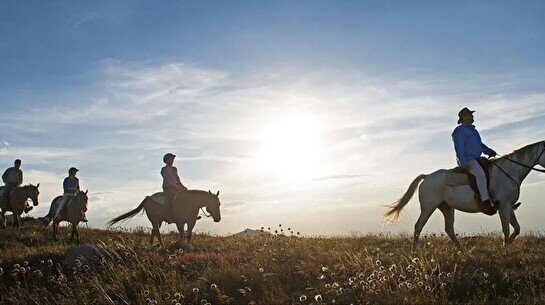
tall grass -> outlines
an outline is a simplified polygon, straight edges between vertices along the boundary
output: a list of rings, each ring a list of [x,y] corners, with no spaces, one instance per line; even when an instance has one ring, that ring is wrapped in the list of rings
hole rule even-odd
[[[500,237],[492,235],[462,238],[463,250],[456,249],[447,238],[439,237],[424,238],[419,249],[412,253],[408,236],[369,235],[360,237],[310,238],[274,234],[249,238],[196,235],[191,249],[177,244],[178,236],[174,233],[163,236],[167,245],[164,249],[149,246],[147,230],[113,231],[81,229],[82,242],[100,248],[108,249],[113,255],[92,267],[80,262],[70,270],[61,264],[63,255],[72,245],[67,242],[70,229],[60,228],[60,242],[54,242],[49,233],[37,228],[27,227],[18,235],[10,228],[0,230],[0,304],[269,304],[522,304],[544,304],[545,266],[544,237],[529,235],[521,237],[507,251],[502,247]]]

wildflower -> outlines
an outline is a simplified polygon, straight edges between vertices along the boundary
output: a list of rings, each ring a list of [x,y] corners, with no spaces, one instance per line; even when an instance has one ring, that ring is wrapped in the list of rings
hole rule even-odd
[[[176,292],[174,295],[175,298],[177,299],[181,299],[185,298],[184,295],[179,292]]]
[[[323,300],[322,296],[319,294],[315,296],[314,299],[316,302],[322,302]]]
[[[322,273],[317,279],[321,280],[325,279],[325,277]]]
[[[302,302],[304,302],[308,299],[307,298],[305,295],[301,295],[299,299],[301,303]]]
[[[330,287],[331,289],[331,284],[327,283],[326,285],[325,283],[325,288],[329,289]]]
[[[259,272],[262,273],[264,272],[264,268],[259,268]]]
[[[381,266],[382,262],[380,260],[376,260],[375,264],[378,266]],[[378,247],[377,249],[379,249]]]
[[[207,305],[208,303],[209,302],[205,299],[202,299],[200,303],[204,305]]]
[[[24,261],[23,264],[23,266],[27,267],[29,265],[28,261]]]
[[[50,259],[49,258],[47,262],[49,266],[52,266],[53,265],[53,261]]]
[[[419,262],[419,258],[413,258],[412,261],[413,263],[417,264]]]
[[[149,295],[149,291],[148,290],[144,290],[143,293],[144,296],[148,296]]]
[[[433,257],[430,261],[431,263],[435,263],[435,259]]]
[[[389,268],[389,270],[391,273],[395,273],[397,272],[397,268],[395,264],[393,265]]]
[[[211,289],[216,290],[218,289],[217,285],[214,283],[213,282],[210,286]]]
[[[452,275],[449,271],[449,273],[447,273],[447,277],[449,278],[453,276]]]
[[[483,272],[483,276],[486,278],[490,277],[489,276],[489,274],[485,272]]]
[[[193,288],[193,290],[192,290],[194,293],[198,293],[199,292],[199,288],[195,288],[197,287]]]
[[[324,266],[321,267],[322,272],[326,272],[328,269],[328,267]]]
[[[15,264],[14,267],[14,269],[20,269],[20,265],[19,264]]]
[[[26,269],[24,268],[20,268],[20,272],[23,274],[27,273],[26,272]]]
[[[332,285],[333,288],[337,288],[341,286],[336,282],[335,281]]]
[[[337,295],[341,295],[343,292],[341,287],[338,291],[337,289],[337,293],[336,291]]]
[[[362,273],[361,273],[357,276],[361,279],[365,278],[364,277],[364,274]]]
[[[349,283],[352,284],[355,282],[356,278],[354,277],[350,277],[349,279]]]

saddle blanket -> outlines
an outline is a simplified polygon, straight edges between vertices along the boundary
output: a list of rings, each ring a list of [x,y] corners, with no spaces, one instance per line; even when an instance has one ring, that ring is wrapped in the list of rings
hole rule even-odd
[[[165,196],[163,192],[157,192],[149,197],[158,203],[164,205],[166,197]]]
[[[458,173],[451,170],[449,170],[447,174],[446,180],[446,184],[450,186],[468,185],[469,183],[468,175],[466,174]]]

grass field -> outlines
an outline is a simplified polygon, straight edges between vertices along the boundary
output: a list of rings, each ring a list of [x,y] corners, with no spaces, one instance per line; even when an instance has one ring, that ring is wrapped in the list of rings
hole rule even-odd
[[[147,229],[128,231],[109,231],[94,229],[81,229],[82,243],[110,250],[114,255],[113,259],[103,260],[96,268],[81,264],[71,270],[61,265],[63,255],[72,245],[67,242],[69,231],[66,227],[61,230],[60,241],[54,242],[48,232],[36,227],[25,227],[17,236],[11,228],[0,230],[0,304],[269,304],[515,304],[545,304],[545,237],[528,235],[520,237],[507,251],[502,248],[500,236],[467,237],[462,239],[463,249],[458,250],[445,237],[431,237],[423,238],[420,248],[412,253],[408,236],[373,236],[325,238],[292,237],[276,235],[247,238],[234,236],[224,237],[197,235],[191,248],[180,247],[175,234],[164,235],[165,248],[149,247]]]

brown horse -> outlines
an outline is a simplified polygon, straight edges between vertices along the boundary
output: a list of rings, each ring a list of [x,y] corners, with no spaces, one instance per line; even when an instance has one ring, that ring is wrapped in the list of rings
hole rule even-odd
[[[188,246],[191,243],[192,231],[195,225],[200,209],[204,207],[216,223],[221,220],[220,210],[219,191],[215,194],[200,190],[189,190],[187,191],[180,191],[175,197],[172,204],[174,222],[176,223],[181,239],[184,240],[184,227],[187,223],[187,235],[186,235]],[[151,196],[147,196],[138,207],[111,220],[107,225],[111,226],[120,221],[131,218],[138,214],[140,211],[144,210],[153,227],[152,229],[150,242],[153,246],[154,237],[157,237],[161,245],[163,245],[159,230],[165,218],[164,199],[163,193],[157,193]]]
[[[63,196],[58,196],[52,201],[49,212],[44,218],[45,228],[53,219],[53,238],[57,241],[57,234],[58,226],[61,221],[71,222],[72,230],[70,241],[71,243],[76,235],[76,242],[80,244],[79,236],[79,232],[76,230],[79,223],[83,218],[85,212],[87,212],[88,198],[88,191],[80,191],[68,201],[61,212],[59,219],[54,219],[58,206]]]
[[[12,212],[14,221],[12,226],[16,229],[20,228],[19,227],[19,218],[27,206],[27,200],[30,199],[33,203],[34,207],[38,205],[39,183],[35,186],[31,184],[23,186],[18,187],[13,190],[10,195],[9,206],[7,207],[3,207],[0,212],[0,227],[6,227],[6,221],[4,216],[7,211]],[[1,194],[4,190],[0,190]],[[0,201],[2,195],[0,194]]]

